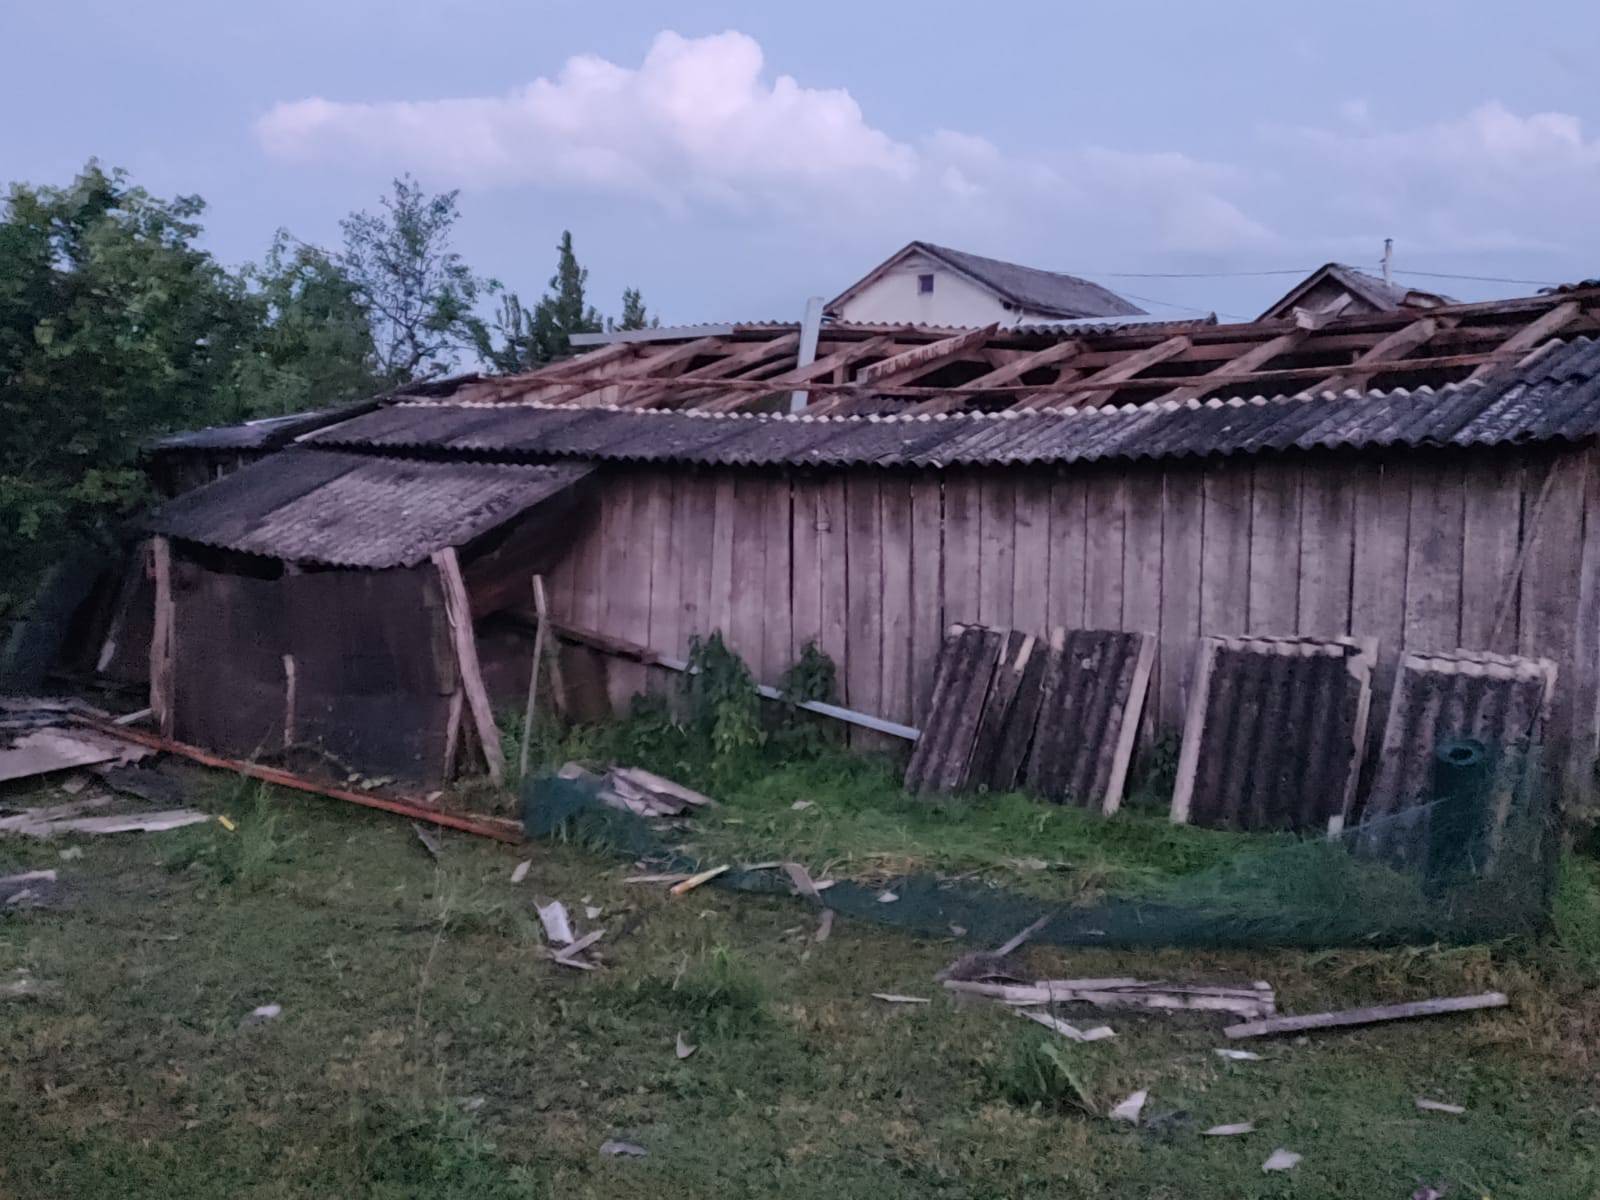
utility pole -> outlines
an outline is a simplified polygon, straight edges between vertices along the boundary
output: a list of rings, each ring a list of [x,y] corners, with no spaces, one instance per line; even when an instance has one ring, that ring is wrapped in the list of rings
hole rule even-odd
[[[1384,247],[1382,259],[1382,275],[1384,283],[1388,285],[1392,283],[1391,274],[1391,265],[1393,242],[1393,238],[1385,237],[1384,242]]]

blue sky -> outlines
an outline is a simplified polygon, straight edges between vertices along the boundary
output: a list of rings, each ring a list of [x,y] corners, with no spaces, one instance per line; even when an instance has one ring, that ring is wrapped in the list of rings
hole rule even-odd
[[[159,193],[198,192],[209,201],[207,244],[230,263],[260,257],[276,227],[331,244],[346,211],[373,206],[391,176],[407,169],[430,187],[462,189],[459,245],[474,266],[532,297],[544,287],[560,230],[571,228],[602,311],[630,284],[669,322],[797,316],[808,293],[832,294],[912,237],[1090,276],[1171,316],[1193,307],[1248,317],[1293,282],[1286,277],[1126,278],[1112,272],[1195,273],[1294,270],[1332,259],[1375,264],[1384,235],[1396,238],[1396,269],[1551,281],[1600,275],[1600,6],[1578,0],[1532,4],[1514,18],[1490,3],[1191,4],[945,3],[574,3],[567,0],[279,0],[274,4],[12,0],[1,8],[0,179],[63,183],[92,155]],[[1467,299],[1528,292],[1525,285],[1399,277]]]

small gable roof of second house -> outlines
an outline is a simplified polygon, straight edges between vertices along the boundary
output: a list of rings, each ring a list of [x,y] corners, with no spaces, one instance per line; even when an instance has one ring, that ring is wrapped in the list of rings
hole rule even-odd
[[[1270,320],[1292,316],[1295,309],[1319,294],[1335,302],[1340,298],[1332,294],[1340,291],[1348,298],[1335,309],[1348,314],[1396,312],[1401,309],[1429,309],[1459,303],[1450,297],[1393,283],[1345,264],[1327,263],[1313,271],[1265,310],[1257,320]],[[1326,307],[1326,301],[1317,305],[1320,310]]]
[[[1020,265],[914,240],[830,301],[825,310],[832,313],[909,256],[920,253],[969,278],[1023,311],[1064,319],[1103,316],[1145,316],[1144,310],[1096,283],[1073,275]]]

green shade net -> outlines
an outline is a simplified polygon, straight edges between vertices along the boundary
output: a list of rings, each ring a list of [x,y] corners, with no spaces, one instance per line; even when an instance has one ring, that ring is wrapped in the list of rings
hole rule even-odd
[[[1558,848],[1556,821],[1541,772],[1524,751],[1510,776],[1497,755],[1475,743],[1442,747],[1432,800],[1386,819],[1394,828],[1375,830],[1373,821],[1328,838],[1263,837],[1261,845],[1203,872],[1076,905],[1013,892],[972,879],[912,874],[868,885],[840,879],[820,894],[822,905],[848,916],[929,936],[964,936],[980,944],[995,945],[1042,916],[1050,917],[1033,940],[1071,946],[1317,947],[1473,942],[1542,930],[1548,922]],[[692,873],[716,865],[686,851],[684,830],[600,803],[600,779],[550,776],[528,780],[523,789],[523,821],[530,837],[564,840],[633,861],[652,873]],[[733,865],[709,885],[749,893],[792,896],[795,888],[783,870]],[[1414,846],[1418,852],[1400,856],[1370,852],[1371,844]],[[899,898],[891,904],[879,900],[885,889]]]

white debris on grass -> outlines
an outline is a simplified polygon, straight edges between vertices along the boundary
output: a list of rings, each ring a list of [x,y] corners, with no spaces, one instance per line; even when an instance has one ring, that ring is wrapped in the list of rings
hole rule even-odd
[[[1256,1127],[1252,1121],[1230,1124],[1224,1124],[1213,1126],[1203,1131],[1203,1136],[1221,1137],[1226,1136],[1235,1136],[1247,1134],[1254,1132]]]
[[[511,884],[520,884],[527,876],[531,868],[531,860],[524,860],[515,867],[510,877]]]
[[[1435,1112],[1453,1115],[1462,1115],[1467,1111],[1465,1107],[1460,1105],[1428,1099],[1418,1096],[1415,1100],[1416,1107],[1422,1111]]]
[[[1262,1165],[1262,1172],[1273,1172],[1290,1170],[1297,1166],[1302,1160],[1302,1155],[1284,1148],[1279,1147],[1273,1152]]]
[[[1148,1094],[1147,1089],[1141,1089],[1131,1094],[1113,1108],[1109,1115],[1111,1119],[1137,1125]]]

